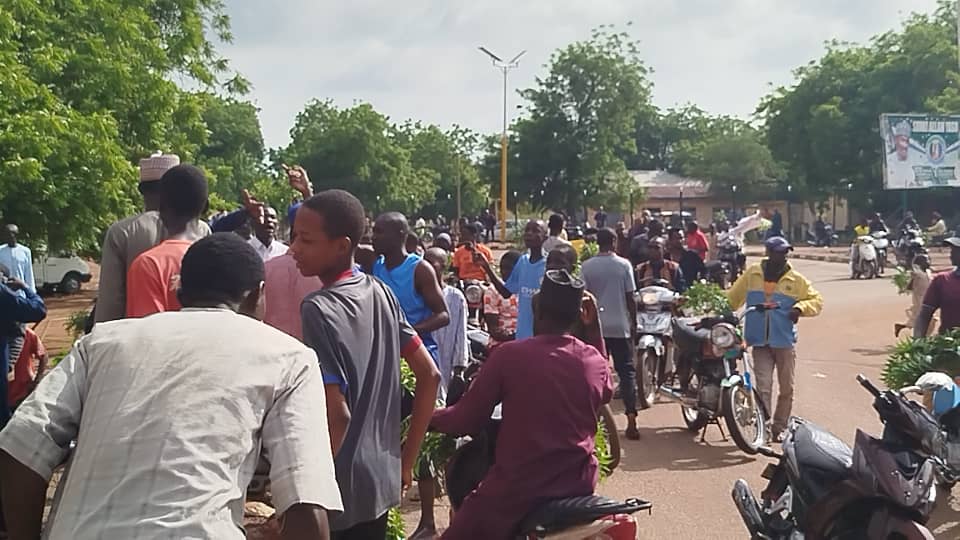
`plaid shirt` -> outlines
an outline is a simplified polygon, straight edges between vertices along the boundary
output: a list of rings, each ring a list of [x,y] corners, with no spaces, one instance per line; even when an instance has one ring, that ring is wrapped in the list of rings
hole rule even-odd
[[[280,514],[296,503],[313,503],[329,510],[342,510],[328,436],[323,383],[315,354],[293,338],[252,319],[224,310],[184,310],[97,325],[45,379],[19,409],[0,437],[0,448],[47,480],[68,455],[70,442],[78,441],[61,482],[44,535],[51,539],[117,538],[244,538],[242,523],[245,491],[256,467],[262,446],[270,462],[273,500]]]

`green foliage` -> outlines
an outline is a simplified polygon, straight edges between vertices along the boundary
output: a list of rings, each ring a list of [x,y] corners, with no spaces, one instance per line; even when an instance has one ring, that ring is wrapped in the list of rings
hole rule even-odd
[[[387,527],[386,540],[406,540],[405,526],[402,515],[399,508],[396,507],[389,509]]]
[[[595,256],[599,253],[599,245],[595,242],[586,242],[581,249],[579,255],[579,261],[581,264],[587,260]]]
[[[85,328],[90,312],[89,310],[80,310],[72,313],[64,323],[64,327],[70,334],[74,340],[79,339],[84,333]]]
[[[897,288],[899,294],[904,295],[910,293],[908,288],[912,278],[910,271],[900,266],[897,266],[894,273],[892,281]]]
[[[884,383],[888,388],[897,389],[914,384],[919,377],[927,372],[936,371],[943,372],[953,377],[960,375],[960,329],[954,329],[944,334],[940,334],[918,339],[910,338],[899,342],[896,346],[888,359],[881,376]]]
[[[698,281],[688,288],[684,295],[686,301],[683,306],[685,312],[699,316],[714,314],[718,315],[731,312],[732,310],[727,296],[724,290],[716,284],[703,281]]]
[[[602,419],[598,423],[597,430],[595,437],[595,449],[594,453],[598,461],[600,477],[600,481],[605,480],[612,472],[610,467],[613,461],[610,449],[609,438],[605,425]]]
[[[561,208],[572,211],[585,205],[607,204],[611,207],[626,200],[631,184],[622,156],[636,153],[634,118],[650,107],[651,84],[648,79],[649,71],[640,58],[638,44],[625,33],[603,26],[594,31],[590,39],[571,44],[553,53],[547,77],[538,78],[535,86],[520,92],[527,103],[527,116],[516,122],[510,144],[510,191],[542,208]],[[492,137],[487,140],[487,157],[484,161],[485,176],[492,184],[499,185],[499,142]]]

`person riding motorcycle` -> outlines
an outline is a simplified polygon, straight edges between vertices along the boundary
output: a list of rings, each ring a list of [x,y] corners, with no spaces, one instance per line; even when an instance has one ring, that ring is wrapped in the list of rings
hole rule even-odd
[[[875,232],[884,232],[889,233],[889,229],[883,220],[879,212],[875,212],[872,216],[870,221],[868,225],[869,227],[869,231],[871,234]]]
[[[550,270],[545,273],[534,315],[535,337],[502,345],[493,351],[462,398],[454,405],[435,412],[431,425],[437,431],[455,435],[475,434],[485,429],[497,404],[502,404],[502,420],[496,437],[495,462],[479,485],[462,503],[442,538],[510,538],[526,515],[541,504],[552,499],[592,495],[598,478],[598,464],[593,452],[600,409],[614,396],[608,361],[595,348],[573,337],[569,331],[580,318],[584,284],[564,270]]]
[[[678,263],[664,258],[666,242],[662,237],[653,237],[648,242],[646,253],[648,257],[647,262],[642,263],[636,267],[637,284],[638,289],[650,285],[659,280],[663,280],[667,282],[672,290],[682,293],[688,288],[682,271]]]

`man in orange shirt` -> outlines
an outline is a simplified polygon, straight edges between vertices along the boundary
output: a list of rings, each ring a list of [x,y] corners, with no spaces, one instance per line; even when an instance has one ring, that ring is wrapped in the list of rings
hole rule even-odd
[[[168,170],[160,180],[161,207],[159,211],[161,220],[168,233],[168,239],[137,257],[131,265],[127,277],[127,317],[141,317],[159,312],[179,310],[181,306],[177,297],[181,260],[194,240],[187,232],[188,224],[199,218],[207,209],[208,189],[207,181],[202,171],[192,165],[179,165]]]
[[[485,270],[473,261],[473,252],[475,251],[484,257],[488,263],[493,261],[493,256],[491,250],[481,243],[477,242],[478,228],[472,223],[467,223],[461,228],[460,243],[453,255],[452,266],[459,279],[485,281],[486,277]]]
[[[10,358],[16,362],[9,367],[8,378],[8,406],[13,410],[33,391],[46,369],[48,359],[46,349],[35,332],[24,325],[19,325],[23,335],[11,340],[11,353],[18,352],[17,358]]]

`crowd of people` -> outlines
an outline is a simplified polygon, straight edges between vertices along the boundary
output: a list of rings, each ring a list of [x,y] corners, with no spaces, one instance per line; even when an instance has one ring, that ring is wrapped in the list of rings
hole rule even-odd
[[[8,243],[0,249],[0,350],[9,374],[0,399],[0,495],[10,538],[48,538],[161,537],[243,538],[244,501],[251,479],[269,468],[270,494],[285,538],[377,539],[386,536],[388,512],[417,478],[422,513],[414,539],[436,537],[434,470],[416,464],[428,429],[456,436],[477,433],[499,404],[503,412],[494,467],[453,516],[444,538],[506,538],[533,507],[550,498],[592,494],[599,473],[593,445],[599,419],[612,431],[613,365],[626,418],[625,439],[639,440],[635,357],[637,290],[655,282],[681,292],[702,277],[717,235],[692,221],[669,227],[646,213],[628,232],[623,223],[608,229],[602,207],[596,214],[598,253],[577,268],[578,254],[565,237],[565,217],[528,221],[522,232],[523,251],[506,251],[494,267],[493,253],[484,243],[493,227],[467,220],[455,231],[437,233],[426,246],[404,215],[391,211],[372,218],[357,198],[342,189],[314,193],[306,170],[285,166],[288,181],[299,197],[285,212],[291,231],[288,244],[278,237],[280,213],[244,191],[240,207],[206,223],[208,185],[203,171],[168,153],[142,159],[139,186],[145,211],[114,223],[105,234],[95,325],[46,376],[46,352],[26,324],[44,319],[46,312],[32,282],[30,250],[16,242],[17,227],[7,226]],[[792,407],[798,319],[819,314],[824,299],[787,259],[793,246],[781,235],[767,235],[765,259],[748,267],[727,293],[733,307],[773,302],[779,307],[747,315],[745,337],[753,352],[758,390],[768,409],[775,403],[773,434],[784,428]],[[483,298],[483,320],[490,337],[487,359],[460,400],[446,408],[447,392],[462,381],[469,359],[467,298],[445,277],[488,282]],[[941,311],[941,329],[958,325],[960,269],[929,279],[915,315],[917,327],[927,328],[934,311]],[[54,472],[68,461],[48,517],[44,518],[47,488]],[[401,385],[401,357],[413,374],[416,388],[408,401]],[[960,239],[951,238],[952,262],[960,267]],[[772,396],[775,373],[781,393]]]

